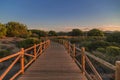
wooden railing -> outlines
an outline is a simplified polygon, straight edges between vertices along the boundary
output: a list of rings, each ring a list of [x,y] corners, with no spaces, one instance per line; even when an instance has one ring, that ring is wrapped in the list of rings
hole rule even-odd
[[[92,39],[90,38],[99,39],[105,39],[107,37],[103,36],[49,36],[45,37],[41,37],[41,39],[72,39],[70,38],[74,39],[78,38],[77,39],[79,38],[84,39],[88,38]]]
[[[1,76],[0,74],[0,80],[3,80],[6,76],[8,74],[18,61],[20,61],[20,70],[9,79],[6,80],[14,80],[18,75],[23,74],[24,74],[25,69],[34,61],[35,61],[38,56],[41,55],[44,50],[49,46],[50,42],[50,40],[46,40],[48,41],[41,42],[40,44],[33,44],[35,45],[31,47],[26,49],[22,48],[19,52],[16,53],[5,57],[0,59],[0,63],[4,62],[12,58],[16,58],[15,59],[11,64],[12,65],[8,66],[8,67],[2,74]],[[31,57],[31,59],[26,63],[25,64],[25,60],[27,57]]]
[[[88,79],[89,80],[93,80],[93,78],[96,80],[103,80],[100,74],[93,65],[90,59],[89,58],[89,57],[105,66],[108,67],[108,68],[113,70],[114,72],[115,70],[115,80],[120,80],[120,75],[119,77],[120,71],[120,61],[116,61],[116,66],[109,63],[93,55],[86,51],[85,52],[85,48],[83,47],[80,49],[75,46],[75,44],[72,44],[68,41],[61,39],[60,39],[56,40],[56,41],[64,45],[66,48],[68,52],[78,65],[81,69],[84,76],[85,75]],[[93,74],[94,72],[94,77],[90,75],[90,74],[91,73],[87,72],[87,68],[85,67],[88,67],[88,65],[91,70]],[[79,62],[78,59],[75,58],[78,57],[79,55],[81,60]]]

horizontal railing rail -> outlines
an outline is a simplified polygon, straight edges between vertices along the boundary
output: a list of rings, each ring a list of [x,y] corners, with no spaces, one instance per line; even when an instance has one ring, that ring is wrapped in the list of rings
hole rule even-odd
[[[87,73],[86,65],[87,63],[87,68],[89,66],[93,73],[94,73],[95,77],[94,76],[95,80],[103,80],[100,74],[99,72],[98,74],[98,72],[94,66],[89,58],[89,57],[105,66],[108,67],[108,68],[113,70],[114,72],[115,70],[115,80],[120,80],[119,74],[120,72],[120,61],[116,61],[116,65],[113,65],[108,62],[104,61],[104,60],[97,57],[92,54],[88,53],[90,52],[85,51],[85,49],[83,46],[81,49],[76,47],[75,44],[71,44],[69,41],[61,39],[57,39],[56,41],[64,45],[68,51],[68,52],[79,66],[81,68],[83,75],[84,73],[89,80],[93,80],[93,76],[92,78],[88,72]],[[80,56],[81,58],[81,60],[79,61],[75,58],[79,56]]]
[[[65,38],[64,39],[77,38],[82,38],[82,39],[86,38],[90,38],[101,39],[105,39],[107,37],[103,36],[86,36],[82,35],[84,36],[53,36],[41,37],[43,39],[47,39],[45,38],[50,39],[59,39],[57,38],[61,39]]]
[[[24,74],[25,69],[29,66],[30,66],[31,62],[32,64],[34,60],[35,61],[38,56],[42,54],[42,53],[50,44],[50,40],[45,40],[47,41],[41,42],[41,43],[36,45],[35,43],[34,46],[30,47],[26,49],[23,48],[18,52],[14,54],[4,57],[0,59],[0,63],[1,63],[10,59],[15,58],[15,59],[7,68],[0,76],[0,80],[3,80],[6,76],[11,70],[18,61],[20,61],[20,70],[12,76],[9,80],[14,80],[18,75],[23,74]],[[30,62],[25,63],[25,61],[26,57],[30,57],[33,58],[28,61]]]

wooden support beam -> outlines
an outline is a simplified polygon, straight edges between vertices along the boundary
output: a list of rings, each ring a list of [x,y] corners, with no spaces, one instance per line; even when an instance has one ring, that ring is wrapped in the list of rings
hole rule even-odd
[[[42,54],[42,49],[43,51],[42,47],[42,43],[40,43],[40,54]]]
[[[36,44],[34,44],[34,58],[36,59],[37,56],[36,51]]]
[[[75,48],[75,44],[73,44],[73,57],[77,56],[76,55]]]
[[[81,51],[82,55],[81,58],[82,70],[82,74],[85,75],[85,48],[83,47],[82,46]]]
[[[21,48],[21,71],[23,75],[24,73],[24,48]]]
[[[68,54],[70,54],[70,42],[68,42]]]
[[[120,80],[120,61],[116,61],[116,69],[115,76],[115,80]]]
[[[43,46],[44,44],[44,51],[46,47],[46,42],[44,42]]]

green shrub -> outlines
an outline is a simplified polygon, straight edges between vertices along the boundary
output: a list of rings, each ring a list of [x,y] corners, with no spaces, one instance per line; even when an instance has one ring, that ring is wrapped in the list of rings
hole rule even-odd
[[[102,31],[98,29],[93,29],[87,32],[88,37],[89,36],[104,36],[104,35],[103,31]]]
[[[41,40],[36,39],[32,38],[30,39],[26,39],[17,43],[17,46],[20,48],[27,48],[34,45],[35,44],[37,44],[41,42]]]
[[[86,40],[91,41],[96,41],[105,40],[107,38],[105,36],[101,37],[103,36],[88,36],[86,39]]]
[[[89,51],[88,46],[89,45],[91,44],[91,41],[84,41],[80,42],[80,43],[79,47],[82,48],[80,47],[85,47],[87,51],[88,49]]]
[[[14,37],[24,37],[22,38],[28,37],[29,33],[27,29],[27,26],[21,23],[17,22],[9,22],[6,24],[7,32],[7,36]]]
[[[8,50],[4,50],[0,51],[0,58],[10,55],[10,51]]]
[[[95,42],[90,42],[92,43],[88,45],[88,48],[90,51],[95,50],[100,47],[105,48],[108,46],[110,46],[110,43],[105,41],[93,41]]]
[[[106,40],[110,42],[115,42],[120,44],[120,32],[113,32],[115,33],[111,33],[109,36],[108,35]]]
[[[79,43],[85,40],[82,38],[69,38],[71,39],[67,39],[72,43]]]
[[[111,56],[115,56],[120,55],[120,48],[115,46],[110,46],[106,48],[106,54],[110,55]]]
[[[106,49],[104,48],[97,48],[96,51],[98,51],[102,53],[106,53]]]
[[[5,36],[6,36],[7,29],[6,29],[5,25],[4,25],[0,23],[0,38],[4,37]]]

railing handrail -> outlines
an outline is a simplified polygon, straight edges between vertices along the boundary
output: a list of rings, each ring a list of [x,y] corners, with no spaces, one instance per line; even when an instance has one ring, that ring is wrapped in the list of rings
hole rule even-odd
[[[116,66],[102,59],[91,54],[87,52],[85,52],[86,55],[90,57],[96,61],[109,68],[110,69],[114,70],[115,71],[116,70]]]
[[[17,76],[21,74],[21,73],[24,74],[24,70],[34,61],[36,60],[36,59],[43,51],[44,50],[49,46],[50,42],[50,40],[45,40],[47,41],[41,42],[41,43],[36,45],[35,43],[34,46],[30,47],[26,49],[22,48],[21,51],[18,52],[14,54],[4,57],[0,59],[0,63],[15,57],[17,58],[12,62],[10,66],[8,66],[8,67],[2,74],[1,76],[0,74],[0,80],[4,79],[7,74],[12,68],[19,59],[20,59],[21,63],[20,62],[21,68],[16,74],[14,74],[10,79],[10,80],[14,80]],[[33,57],[33,59],[31,59],[26,65],[25,62],[24,55],[25,56]],[[33,49],[34,53],[33,54],[25,53],[30,50]],[[37,48],[38,46],[38,50]]]
[[[85,56],[85,60],[90,64],[87,64],[91,67],[97,78],[97,80],[102,80],[101,76],[100,75],[94,67],[88,57],[89,57],[94,60],[98,62],[111,69],[114,71],[115,71],[115,80],[120,80],[119,73],[120,73],[119,69],[120,71],[120,61],[118,61],[116,62],[116,66],[111,64],[110,63],[103,60],[93,55],[86,51],[84,51]],[[83,68],[82,69],[83,64],[80,64],[79,61],[76,61],[78,60],[73,57],[76,57],[82,55],[82,53],[81,55],[82,49],[75,47],[73,48],[73,43],[72,45],[69,41],[61,39],[58,39],[58,42],[62,43],[64,45],[66,45],[64,46],[68,49],[68,53],[71,53],[69,52],[74,53],[70,56],[72,56],[76,62],[81,68],[82,70]],[[86,75],[87,76],[88,76],[90,80],[91,80],[91,79],[87,72],[86,71],[85,69],[84,72]],[[79,54],[76,54],[76,53],[78,50]],[[75,51],[73,51],[74,49],[75,48]],[[83,61],[84,65],[85,65],[85,64]],[[74,55],[75,53],[75,56],[72,55]]]
[[[85,51],[85,54],[94,60],[102,64],[110,69],[114,70],[115,71],[116,70],[116,66],[100,58],[95,56],[94,55],[89,53],[90,52]],[[81,49],[80,49],[76,47],[76,51],[77,50],[81,52]],[[77,56],[81,55],[80,52]]]

